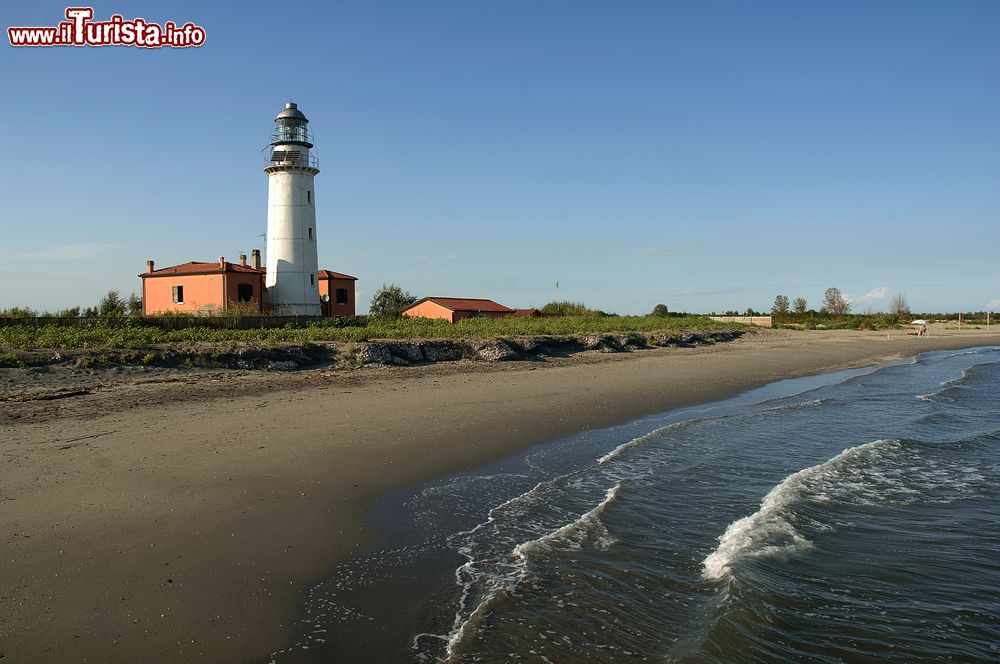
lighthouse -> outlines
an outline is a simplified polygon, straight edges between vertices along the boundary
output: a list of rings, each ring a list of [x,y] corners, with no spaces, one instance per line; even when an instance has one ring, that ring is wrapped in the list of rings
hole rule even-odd
[[[268,177],[268,197],[266,287],[272,311],[279,314],[321,316],[316,226],[314,177],[319,173],[318,161],[310,151],[313,147],[312,138],[308,131],[308,119],[292,101],[276,117],[264,170]]]

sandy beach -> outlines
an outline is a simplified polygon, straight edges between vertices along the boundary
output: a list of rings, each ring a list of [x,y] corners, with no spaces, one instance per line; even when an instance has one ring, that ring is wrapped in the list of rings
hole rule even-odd
[[[568,433],[613,424],[646,414],[726,397],[775,380],[882,361],[930,350],[1000,344],[1000,334],[985,330],[931,329],[931,336],[918,338],[898,332],[760,330],[736,341],[698,348],[653,349],[621,354],[586,353],[542,362],[489,363],[462,361],[419,367],[370,367],[349,371],[316,370],[287,373],[177,370],[66,377],[94,389],[80,396],[48,401],[14,401],[10,396],[44,387],[59,377],[27,369],[0,369],[7,401],[0,401],[0,452],[2,456],[0,559],[0,657],[12,662],[261,662],[286,643],[300,592],[341,560],[374,543],[364,519],[366,506],[379,495],[464,468],[473,467]]]

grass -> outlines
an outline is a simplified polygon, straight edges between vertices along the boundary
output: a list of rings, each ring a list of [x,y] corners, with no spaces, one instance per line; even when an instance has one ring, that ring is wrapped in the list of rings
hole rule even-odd
[[[460,338],[485,338],[501,336],[570,335],[691,330],[706,331],[733,328],[732,324],[720,323],[701,316],[670,317],[638,316],[605,317],[585,316],[539,318],[513,317],[498,319],[469,319],[452,324],[439,320],[422,319],[372,320],[364,327],[346,327],[316,323],[300,327],[286,326],[281,328],[236,330],[199,327],[169,330],[143,325],[141,321],[123,320],[112,324],[98,319],[92,324],[79,326],[44,325],[40,326],[16,325],[0,328],[0,348],[15,349],[147,348],[158,344],[238,343],[252,345],[281,343],[362,342],[375,339]]]

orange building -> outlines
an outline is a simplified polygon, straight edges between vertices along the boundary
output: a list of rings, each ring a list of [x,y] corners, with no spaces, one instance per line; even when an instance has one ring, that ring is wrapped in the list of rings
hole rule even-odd
[[[320,294],[322,315],[330,317],[355,316],[355,287],[356,277],[322,269],[318,271],[319,290]]]
[[[453,323],[463,319],[477,317],[500,318],[514,315],[515,310],[488,299],[439,297],[427,297],[419,301],[402,312],[404,316],[447,320]]]
[[[195,315],[226,311],[236,306],[263,312],[268,310],[265,282],[266,269],[260,266],[260,253],[254,249],[252,263],[248,265],[246,255],[241,256],[239,264],[228,262],[222,257],[215,263],[190,262],[156,270],[153,260],[147,261],[147,271],[139,275],[142,279],[143,315],[152,315],[170,312],[187,313]],[[355,316],[355,276],[320,269],[317,282],[323,316]]]

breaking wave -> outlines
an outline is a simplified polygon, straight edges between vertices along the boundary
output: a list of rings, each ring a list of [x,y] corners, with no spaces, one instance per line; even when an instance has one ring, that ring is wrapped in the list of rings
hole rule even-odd
[[[665,435],[670,432],[682,429],[690,425],[695,422],[702,422],[706,420],[689,420],[671,424],[661,427],[641,436],[634,438],[629,441],[618,446],[599,458],[597,462],[598,467],[616,458],[625,451],[631,448],[636,447],[657,439]]]
[[[616,499],[623,483],[620,482],[606,491],[604,498],[594,507],[571,522],[535,539],[517,544],[509,554],[507,563],[498,571],[486,576],[486,588],[475,607],[465,617],[460,610],[456,615],[452,631],[445,637],[427,634],[418,635],[414,640],[414,647],[419,649],[419,640],[424,637],[438,638],[446,641],[444,662],[456,661],[455,648],[492,608],[515,593],[518,586],[529,574],[528,563],[535,556],[551,550],[558,543],[563,543],[572,549],[579,549],[585,539],[593,535],[596,548],[607,549],[615,542],[600,519],[601,513]],[[456,577],[464,589],[462,605],[466,604],[470,598],[474,584],[483,581],[482,574],[475,571],[476,561],[471,559],[456,571]]]
[[[767,409],[770,413],[791,411],[821,407],[835,402],[836,400],[832,398],[822,398],[803,402],[784,405],[774,407]]]
[[[717,548],[703,560],[703,579],[719,582],[729,576],[738,562],[751,558],[787,555],[809,551],[813,544],[801,530],[808,518],[802,512],[807,505],[824,505],[835,501],[855,505],[894,504],[903,505],[919,501],[948,502],[972,482],[983,479],[971,467],[942,467],[932,459],[922,459],[919,453],[920,441],[899,439],[882,439],[847,449],[823,463],[793,473],[769,491],[762,501],[759,511],[731,523],[719,538]]]

